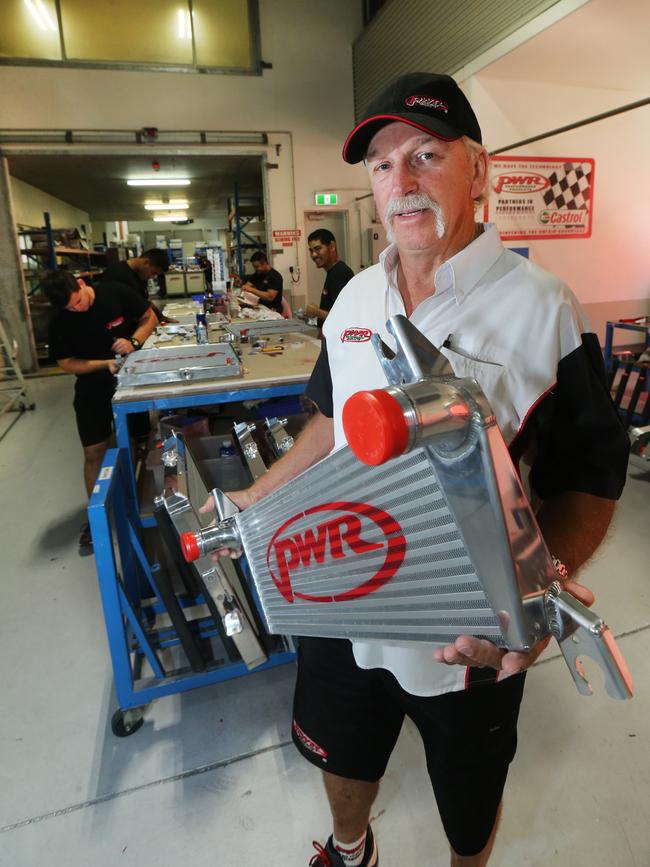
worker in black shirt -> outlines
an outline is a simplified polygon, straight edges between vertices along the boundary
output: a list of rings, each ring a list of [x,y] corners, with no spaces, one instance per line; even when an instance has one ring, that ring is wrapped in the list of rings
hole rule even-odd
[[[148,280],[165,274],[169,267],[169,259],[166,251],[158,248],[152,248],[138,256],[110,264],[100,276],[98,282],[103,283],[107,282],[124,284],[132,288],[145,299],[149,298],[148,287]],[[158,321],[162,321],[164,317],[160,309],[151,304]]]
[[[263,305],[278,312],[282,312],[283,279],[280,273],[271,266],[265,253],[258,251],[251,256],[250,261],[255,271],[253,275],[245,277],[243,281],[239,278],[234,279],[234,285],[239,286],[244,290],[250,292],[258,297]]]
[[[314,305],[307,305],[306,311],[309,316],[315,315],[318,319],[318,327],[322,328],[323,323],[342,289],[355,274],[345,262],[339,259],[335,237],[331,231],[322,228],[314,230],[308,237],[308,246],[311,259],[318,268],[322,268],[327,272],[318,308]]]
[[[205,286],[206,291],[212,291],[213,285],[213,269],[210,261],[205,253],[195,255],[196,260],[204,274]]]
[[[74,405],[78,430],[84,453],[84,478],[87,495],[91,493],[111,436],[113,420],[111,402],[115,388],[116,356],[125,356],[139,349],[156,326],[157,321],[148,301],[124,284],[103,282],[93,288],[67,271],[59,270],[47,273],[41,284],[46,296],[56,311],[51,321],[49,334],[50,356],[63,371],[76,374]],[[90,553],[92,544],[87,522],[79,538],[80,553]]]

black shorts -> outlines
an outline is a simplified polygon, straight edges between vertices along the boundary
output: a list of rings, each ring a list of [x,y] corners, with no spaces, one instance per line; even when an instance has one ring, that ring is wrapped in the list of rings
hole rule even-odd
[[[405,692],[391,673],[383,669],[363,670],[356,665],[350,642],[345,640],[301,638],[292,735],[295,745],[308,761],[335,775],[373,782],[382,778],[406,714],[417,726],[424,744],[428,771],[445,831],[452,847],[460,855],[475,855],[485,847],[491,833],[517,742],[517,721],[525,680],[525,674],[510,677],[499,683],[481,684],[466,690],[430,697],[418,697]]]
[[[93,388],[76,389],[73,405],[75,410],[77,426],[81,442],[84,447],[101,443],[109,438],[113,430],[113,415],[111,402],[114,391],[114,385],[112,380],[108,382],[100,382]]]

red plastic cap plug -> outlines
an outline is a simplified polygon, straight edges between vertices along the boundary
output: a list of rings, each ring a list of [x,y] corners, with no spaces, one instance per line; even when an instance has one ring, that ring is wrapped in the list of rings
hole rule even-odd
[[[343,425],[348,444],[358,459],[364,463],[371,465],[379,465],[402,454],[405,450],[408,442],[408,427],[402,408],[396,399],[385,391],[377,390],[357,392],[348,399],[344,406],[342,416]]]
[[[180,543],[184,558],[189,564],[200,557],[200,552],[194,531],[188,531],[180,535]]]

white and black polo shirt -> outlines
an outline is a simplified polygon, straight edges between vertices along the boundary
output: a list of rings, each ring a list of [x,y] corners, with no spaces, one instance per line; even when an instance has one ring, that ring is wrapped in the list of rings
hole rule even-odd
[[[435,292],[414,310],[409,320],[447,356],[457,376],[476,378],[487,396],[516,466],[524,453],[531,464],[528,482],[532,493],[542,500],[572,490],[617,500],[623,490],[629,442],[607,389],[600,347],[573,293],[558,278],[503,247],[495,226],[487,223],[477,239],[441,266],[435,274]],[[376,332],[394,349],[394,341],[384,325],[390,316],[406,312],[397,285],[398,252],[393,245],[381,254],[380,263],[358,274],[343,289],[325,322],[323,347],[306,392],[324,414],[334,419],[335,449],[346,444],[340,415],[347,399],[356,392],[388,385],[369,337]],[[354,642],[355,659],[362,668],[384,667],[393,672],[405,690],[417,695],[430,695],[465,688],[466,669],[434,664],[429,646],[384,646],[378,643]]]

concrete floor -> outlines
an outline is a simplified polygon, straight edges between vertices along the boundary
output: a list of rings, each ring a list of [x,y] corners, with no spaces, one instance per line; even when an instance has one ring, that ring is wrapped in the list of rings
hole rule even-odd
[[[328,813],[318,774],[298,756],[288,739],[294,667],[288,666],[158,701],[150,707],[143,728],[129,739],[114,738],[109,723],[116,704],[93,558],[79,558],[75,541],[84,515],[80,454],[71,406],[72,384],[70,377],[51,377],[30,382],[38,409],[23,416],[0,442],[0,496],[2,500],[2,604],[0,608],[0,681],[3,685],[0,724],[0,866],[5,867],[113,867],[118,864],[208,867],[307,867],[314,839],[323,841],[329,832]],[[529,676],[520,729],[520,749],[511,772],[501,830],[491,863],[500,867],[646,867],[650,864],[649,637],[650,614],[649,535],[650,472],[635,464],[609,540],[582,577],[597,593],[597,609],[610,622],[636,681],[635,700],[616,703],[605,696],[595,675],[597,695],[580,697],[554,644]],[[383,866],[446,865],[449,858],[413,727],[406,724],[376,805],[374,824]]]

